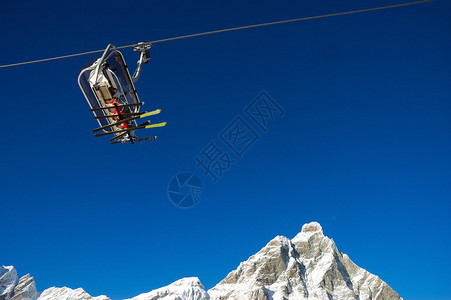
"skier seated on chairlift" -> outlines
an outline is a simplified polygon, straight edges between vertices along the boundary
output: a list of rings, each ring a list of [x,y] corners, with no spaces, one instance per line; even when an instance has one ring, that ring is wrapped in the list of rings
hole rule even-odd
[[[129,113],[131,112],[129,108],[127,107],[123,108],[121,107],[117,107],[116,109],[115,104],[120,106],[120,103],[116,100],[119,100],[115,97],[114,97],[108,102],[108,106],[110,106],[115,109],[109,114],[113,115],[117,115],[118,117],[114,120],[119,122],[121,118],[118,116],[125,113]],[[129,134],[121,133],[117,135],[121,135],[121,136],[120,140],[124,141],[128,141],[131,139],[135,138],[134,134],[134,130],[132,130],[127,133]],[[128,122],[124,122],[117,126],[121,129],[127,129],[131,127],[132,125]]]
[[[116,107],[118,108],[114,108],[113,112],[110,114],[114,115],[118,115],[118,118],[117,116],[116,121],[120,121],[120,119],[119,115],[121,115],[125,112],[123,112],[121,107]],[[114,104],[119,105],[118,101],[117,103],[117,98],[113,97],[109,103],[108,104],[108,105],[113,107],[116,105]],[[120,129],[126,129],[130,127],[130,124],[125,122],[120,124]],[[125,111],[126,113],[128,112],[126,111]]]

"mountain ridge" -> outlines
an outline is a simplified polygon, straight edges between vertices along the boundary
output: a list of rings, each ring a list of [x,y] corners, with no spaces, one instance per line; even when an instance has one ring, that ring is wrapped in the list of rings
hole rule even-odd
[[[269,242],[259,251],[240,264],[215,286],[207,291],[197,277],[183,278],[167,286],[125,300],[239,300],[243,299],[262,300],[344,300],[352,299],[361,300],[403,300],[392,288],[378,277],[359,267],[345,254],[339,251],[333,239],[324,236],[321,225],[315,221],[303,226],[301,231],[292,239],[282,236],[277,236]],[[52,287],[38,294],[33,278],[28,274],[18,279],[16,270],[12,266],[0,268],[0,300],[50,300],[54,299],[69,300],[109,300],[108,296],[93,297],[80,288],[74,290],[66,287],[60,288]]]

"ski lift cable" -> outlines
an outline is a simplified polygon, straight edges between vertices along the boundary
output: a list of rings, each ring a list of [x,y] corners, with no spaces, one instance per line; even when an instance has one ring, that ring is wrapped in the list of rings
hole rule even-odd
[[[143,43],[139,43],[116,47],[120,49],[135,47],[144,44],[150,45],[165,42],[201,36],[226,32],[247,29],[260,27],[288,23],[310,20],[338,16],[366,12],[380,10],[412,5],[434,1],[432,0],[422,0],[411,2],[398,4],[386,6],[370,8],[336,13],[291,19],[258,24],[244,26],[224,29],[211,31],[168,38]],[[85,52],[74,54],[55,57],[24,62],[4,65],[1,65],[0,68],[4,68],[49,61],[62,59],[104,52],[104,48],[103,50],[98,50]]]

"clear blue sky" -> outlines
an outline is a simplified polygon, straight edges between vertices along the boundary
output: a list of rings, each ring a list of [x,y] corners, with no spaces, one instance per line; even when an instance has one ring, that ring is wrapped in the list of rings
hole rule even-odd
[[[41,291],[51,286],[82,287],[92,295],[106,294],[114,300],[130,297],[168,284],[185,276],[197,276],[209,289],[278,234],[293,238],[305,222],[320,221],[327,236],[334,238],[340,251],[348,254],[358,265],[381,277],[405,299],[451,299],[449,280],[450,257],[451,201],[451,88],[450,1],[437,0],[430,3],[381,11],[308,21],[156,44],[136,86],[147,110],[162,108],[162,114],[153,121],[168,121],[167,128],[154,130],[159,140],[135,145],[110,145],[107,138],[94,138],[90,130],[97,125],[76,82],[81,67],[95,55],[0,70],[3,130],[0,146],[0,211],[1,215],[0,264],[15,266],[20,274],[32,273]],[[45,1],[4,1],[0,3],[1,65],[30,60],[101,49],[111,42],[120,45],[237,26],[402,3],[398,0],[294,1]],[[271,123],[268,130],[214,185],[193,160],[236,116],[244,116],[244,108],[264,89],[285,111],[285,116]],[[169,202],[166,185],[178,172],[194,172],[206,186],[200,203],[189,209],[179,209]],[[123,51],[131,69],[138,55],[129,49]]]

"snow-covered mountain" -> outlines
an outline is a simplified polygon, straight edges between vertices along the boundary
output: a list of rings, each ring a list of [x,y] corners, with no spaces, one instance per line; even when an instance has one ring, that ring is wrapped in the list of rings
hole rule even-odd
[[[187,299],[206,300],[210,299],[208,294],[205,290],[199,279],[195,277],[181,279],[165,287],[154,290],[148,293],[142,294],[127,300],[155,300],[159,299],[166,300],[183,300]]]
[[[394,290],[378,277],[359,267],[351,261],[349,257],[338,250],[333,240],[325,236],[319,223],[313,222],[303,226],[302,231],[291,240],[282,236],[278,236],[272,240],[257,253],[241,264],[224,279],[207,292],[198,278],[183,278],[165,287],[146,293],[127,300],[239,300],[243,299],[258,300],[344,300],[352,299],[361,300],[403,300]],[[36,290],[35,281],[27,274],[19,279],[16,270],[12,267],[0,267],[0,300],[109,300],[107,296],[92,297],[80,288],[74,290],[66,287],[60,288],[52,287],[39,294]]]
[[[82,289],[80,288],[74,290],[66,287],[60,288],[52,287],[47,289],[41,293],[37,293],[36,286],[34,279],[29,274],[22,276],[19,280],[15,268],[11,266],[0,267],[0,300],[79,300],[109,300],[107,296],[92,297]]]
[[[346,254],[341,253],[337,248],[333,240],[324,236],[320,224],[313,222],[303,226],[302,231],[291,240],[282,236],[276,237],[257,253],[244,262],[234,271],[230,272],[226,278],[208,292],[211,299],[220,300],[230,299],[293,300],[309,299],[328,300],[334,299],[381,300],[396,300],[401,299],[396,292],[378,277],[355,265]]]
[[[37,300],[38,294],[34,280],[29,274],[25,275],[19,279],[16,271],[14,267],[10,266],[6,266],[0,267],[0,300]]]
[[[78,288],[74,290],[66,287],[60,288],[52,287],[45,290],[39,295],[38,300],[54,300],[58,299],[59,300],[111,300],[105,296],[92,297],[81,288]]]

